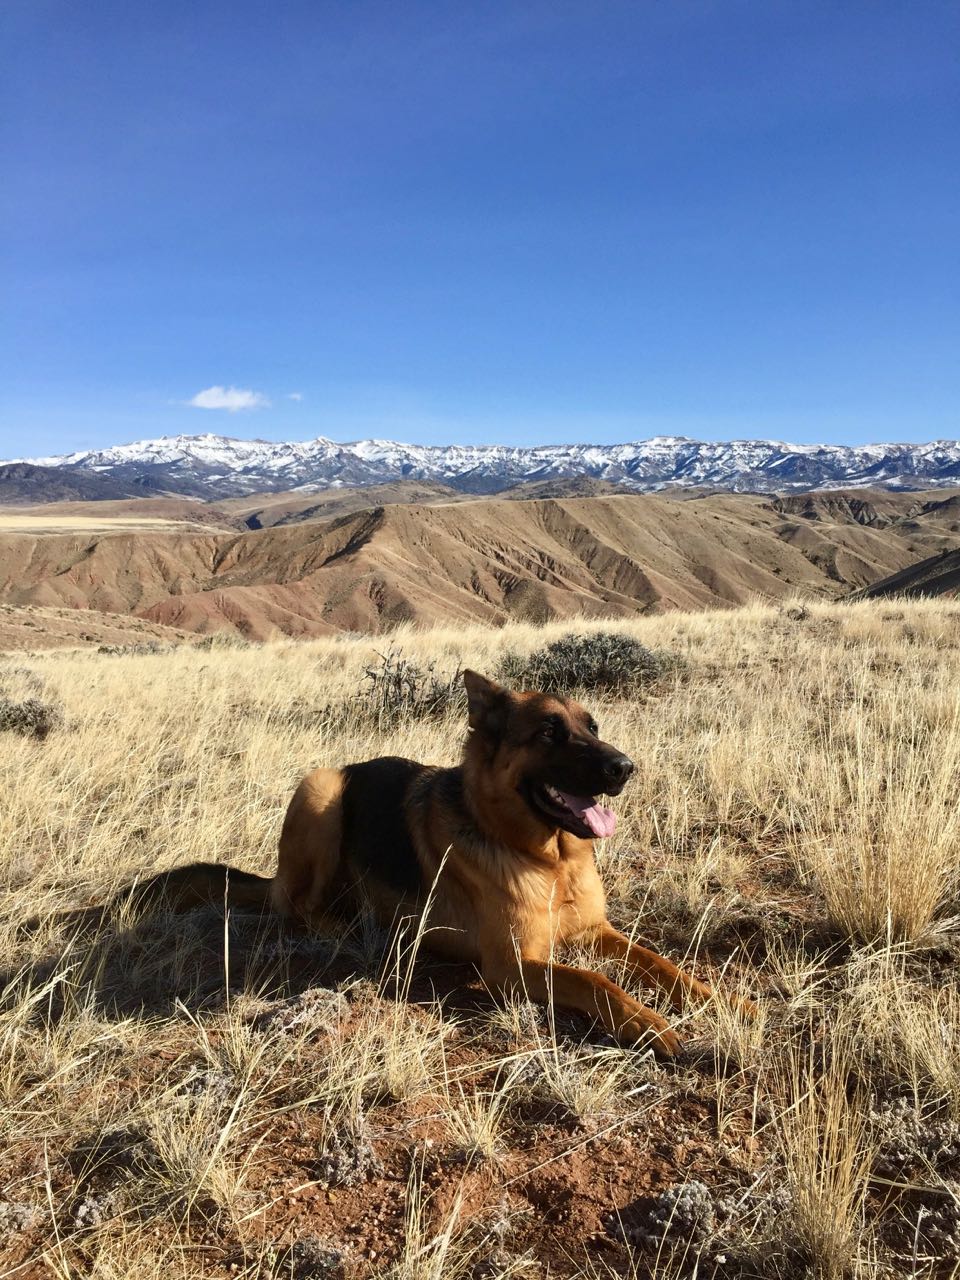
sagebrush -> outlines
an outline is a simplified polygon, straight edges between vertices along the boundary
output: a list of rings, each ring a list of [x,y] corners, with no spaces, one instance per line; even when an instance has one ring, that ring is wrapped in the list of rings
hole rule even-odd
[[[597,631],[587,634],[567,634],[530,653],[507,652],[501,660],[497,672],[499,678],[519,690],[537,689],[562,695],[587,692],[626,694],[637,691],[660,678],[667,670],[675,668],[676,663],[653,651],[626,633]]]

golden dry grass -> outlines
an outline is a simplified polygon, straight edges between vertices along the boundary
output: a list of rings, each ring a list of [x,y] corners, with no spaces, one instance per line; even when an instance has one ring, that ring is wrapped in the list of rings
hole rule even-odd
[[[632,697],[593,700],[603,734],[638,761],[615,838],[598,849],[615,920],[729,989],[760,992],[761,1018],[750,1024],[718,1004],[682,1020],[691,1055],[676,1068],[612,1047],[580,1021],[516,1005],[495,1009],[466,975],[396,957],[370,923],[334,938],[291,938],[254,919],[204,913],[139,920],[130,909],[81,921],[61,913],[105,902],[131,880],[198,858],[271,872],[281,815],[297,779],[311,766],[395,753],[442,764],[456,758],[464,729],[458,717],[380,724],[361,713],[362,672],[385,642],[356,637],[115,656],[70,652],[0,658],[0,681],[62,704],[66,723],[43,740],[0,732],[0,1134],[0,1275],[108,1276],[775,1275],[949,1276],[960,1239],[960,1006],[957,993],[960,874],[960,606],[943,602],[809,607],[801,617],[765,607],[607,624],[683,660],[663,682]],[[409,657],[493,671],[505,649],[526,651],[571,628],[399,630],[390,640]]]

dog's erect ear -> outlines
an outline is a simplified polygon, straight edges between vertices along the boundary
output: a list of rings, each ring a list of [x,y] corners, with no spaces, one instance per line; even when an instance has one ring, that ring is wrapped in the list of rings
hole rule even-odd
[[[485,677],[471,670],[465,670],[462,675],[468,698],[468,720],[471,729],[496,737],[502,734],[506,724],[510,695],[508,690]]]

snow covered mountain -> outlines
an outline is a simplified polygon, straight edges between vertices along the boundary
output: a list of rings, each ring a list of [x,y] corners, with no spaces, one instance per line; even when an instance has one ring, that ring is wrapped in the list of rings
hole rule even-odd
[[[918,488],[960,485],[960,441],[941,440],[925,444],[879,444],[862,446],[796,445],[767,440],[712,442],[669,436],[616,445],[573,444],[517,448],[502,446],[417,446],[381,440],[340,443],[321,437],[305,442],[281,443],[208,435],[180,435],[52,457],[10,460],[62,471],[94,473],[120,483],[132,492],[180,494],[212,499],[258,492],[296,489],[318,491],[334,487],[379,484],[405,479],[439,482],[466,493],[493,494],[523,483],[588,477],[618,485],[629,491],[653,491],[672,486],[699,486],[745,492],[796,491],[854,487]]]

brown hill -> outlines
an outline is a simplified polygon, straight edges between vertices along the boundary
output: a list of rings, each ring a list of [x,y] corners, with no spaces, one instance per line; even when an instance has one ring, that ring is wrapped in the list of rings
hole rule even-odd
[[[935,527],[953,533],[960,532],[960,494],[952,494],[947,497],[939,497],[933,500],[925,500],[919,510],[912,513],[902,523],[902,527],[906,530],[923,529]]]
[[[778,496],[772,500],[774,507],[786,516],[798,517],[811,521],[847,524],[853,522],[874,527],[881,527],[921,511],[923,500],[916,495],[881,491],[837,491]]]
[[[624,616],[652,610],[737,605],[758,597],[775,600],[800,592],[826,597],[840,597],[931,555],[960,546],[960,534],[942,519],[942,506],[879,526],[861,523],[856,510],[826,501],[816,515],[792,515],[773,499],[747,495],[713,495],[683,502],[656,495],[528,501],[489,499],[449,503],[380,506],[337,517],[238,533],[189,531],[39,534],[11,533],[0,537],[0,600],[13,605],[98,610],[195,632],[229,628],[256,639],[275,633],[312,636],[343,628],[376,632],[406,620],[428,623],[474,619],[496,624],[509,617]]]
[[[935,555],[913,564],[895,573],[870,584],[857,593],[858,598],[876,598],[896,596],[913,597],[930,597],[942,595],[956,595],[960,590],[960,550],[950,550],[945,548]]]

